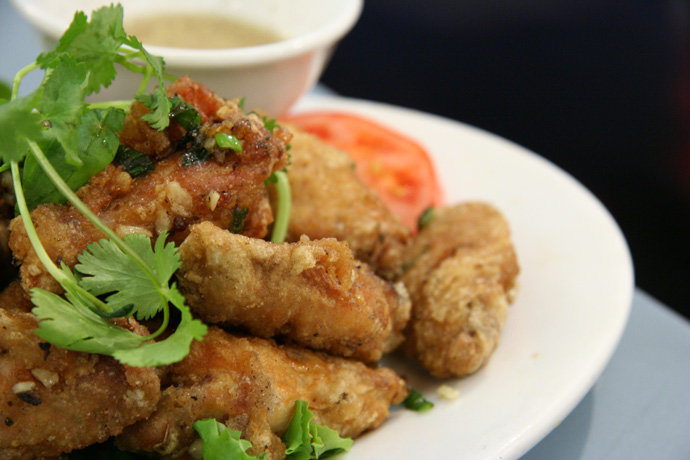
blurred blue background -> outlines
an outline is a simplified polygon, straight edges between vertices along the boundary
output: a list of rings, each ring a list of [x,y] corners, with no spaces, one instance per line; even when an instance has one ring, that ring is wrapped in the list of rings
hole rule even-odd
[[[340,44],[321,82],[343,95],[391,103],[443,115],[493,132],[516,142],[555,162],[592,190],[617,219],[629,243],[635,263],[637,286],[690,318],[687,288],[690,281],[690,38],[690,2],[683,0],[563,0],[541,1],[532,0],[456,1],[365,0],[364,13],[352,32]]]

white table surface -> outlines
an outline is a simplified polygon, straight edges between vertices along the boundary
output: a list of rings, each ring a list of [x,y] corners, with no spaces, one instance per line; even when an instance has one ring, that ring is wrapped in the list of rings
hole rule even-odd
[[[592,459],[625,460],[645,459],[690,460],[690,323],[638,288],[634,295],[629,321],[618,348],[599,380],[569,416],[544,439],[523,457],[524,460],[561,460]],[[17,70],[24,66],[42,50],[39,36],[15,11],[8,0],[0,0],[0,80],[9,83]],[[38,81],[29,79],[25,85],[29,90]]]

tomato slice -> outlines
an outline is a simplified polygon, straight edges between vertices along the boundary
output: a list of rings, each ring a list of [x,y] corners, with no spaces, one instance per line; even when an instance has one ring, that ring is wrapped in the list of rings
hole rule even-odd
[[[287,116],[284,121],[292,123],[313,134],[330,144],[348,153],[357,164],[356,172],[360,180],[375,190],[393,213],[398,216],[403,224],[416,232],[418,219],[426,208],[443,204],[443,194],[435,172],[433,164],[428,154],[419,144],[397,132],[371,120],[353,114],[338,112],[309,112]]]

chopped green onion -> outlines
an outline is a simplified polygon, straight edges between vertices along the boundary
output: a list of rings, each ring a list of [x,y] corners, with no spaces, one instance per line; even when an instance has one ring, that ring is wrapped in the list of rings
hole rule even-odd
[[[275,183],[277,195],[277,202],[275,220],[271,237],[271,242],[277,243],[285,241],[289,222],[291,205],[291,190],[288,178],[286,172],[282,171],[275,171],[266,182]]]
[[[415,390],[411,390],[409,395],[403,402],[404,407],[411,410],[418,412],[424,412],[429,410],[434,407],[433,403],[425,399],[422,394]]]
[[[430,206],[423,211],[419,218],[417,223],[418,225],[418,230],[421,230],[432,222],[435,216],[435,212],[434,208]]]
[[[242,152],[242,145],[238,139],[234,136],[223,133],[217,133],[215,136],[216,144],[217,142],[218,147],[232,150],[236,152]]]
[[[233,214],[233,222],[231,230],[232,233],[237,234],[241,233],[244,229],[244,221],[248,213],[249,209],[247,208],[235,208]]]

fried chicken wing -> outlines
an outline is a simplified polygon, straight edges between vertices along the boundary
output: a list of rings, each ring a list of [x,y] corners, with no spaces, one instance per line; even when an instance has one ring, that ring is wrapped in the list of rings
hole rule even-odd
[[[333,357],[294,346],[279,346],[266,339],[235,337],[213,326],[203,341],[194,343],[189,356],[169,369],[170,386],[164,389],[156,411],[147,419],[127,428],[117,439],[118,446],[125,450],[155,452],[169,459],[185,454],[198,437],[191,425],[196,421],[211,417],[242,433],[242,437],[252,443],[251,455],[267,452],[270,460],[283,459],[285,447],[280,438],[290,422],[296,400],[307,401],[317,423],[327,425],[344,436],[354,437],[381,424],[387,418],[390,405],[401,402],[407,392],[404,381],[387,368],[372,369],[359,362]]]
[[[290,135],[277,128],[271,135],[256,115],[244,116],[235,102],[229,101],[215,108],[214,118],[202,126],[199,133],[195,133],[196,148],[202,145],[209,158],[188,164],[187,144],[182,145],[180,150],[155,162],[155,171],[133,178],[118,165],[112,164],[94,176],[77,193],[81,200],[111,228],[121,235],[136,232],[154,237],[164,231],[170,232],[172,241],[181,242],[186,235],[188,226],[199,221],[210,221],[224,228],[234,228],[247,236],[264,237],[273,218],[264,182],[275,170],[282,168],[287,160],[286,147]],[[39,236],[51,258],[71,266],[75,264],[77,255],[91,242],[103,238],[102,234],[71,205],[46,204],[38,206],[31,214]],[[39,287],[59,293],[59,287],[46,271],[38,259],[28,239],[21,217],[16,217],[11,224],[10,246],[18,263],[22,263],[20,271],[24,289]],[[219,148],[213,139],[218,132],[235,136],[244,145],[241,153]],[[165,149],[148,146],[158,156]],[[130,133],[125,138],[130,140],[135,136]]]
[[[33,313],[18,311],[10,311],[0,308],[0,420],[0,460],[37,459],[54,456],[100,442],[120,433],[124,427],[148,416],[155,409],[160,393],[160,382],[155,370],[125,366],[108,357],[64,350],[43,341],[32,332],[38,325]],[[142,326],[131,325],[135,331]]]
[[[265,338],[280,336],[309,347],[369,362],[377,362],[383,353],[393,350],[402,340],[402,331],[409,317],[410,302],[402,284],[396,286],[376,276],[367,265],[355,260],[347,244],[331,238],[311,241],[305,237],[299,242],[277,244],[233,234],[210,223],[203,223],[192,227],[190,234],[180,247],[181,268],[178,272],[178,283],[195,315],[207,322],[239,326],[253,334]]]
[[[316,137],[290,125],[294,136],[291,142],[291,160],[288,171],[293,197],[288,235],[288,241],[298,241],[303,234],[315,239],[331,237],[348,242],[356,258],[368,263],[381,276],[390,279],[397,273],[411,238],[411,233],[389,210],[374,191],[362,183],[355,175],[353,161],[346,153],[326,144]]]
[[[419,233],[408,258],[409,268],[401,278],[408,288],[413,302],[412,316],[406,330],[404,348],[408,355],[419,361],[435,377],[463,376],[475,372],[488,360],[498,344],[519,269],[507,222],[497,210],[483,203],[466,203],[454,207],[438,209],[432,222]]]

